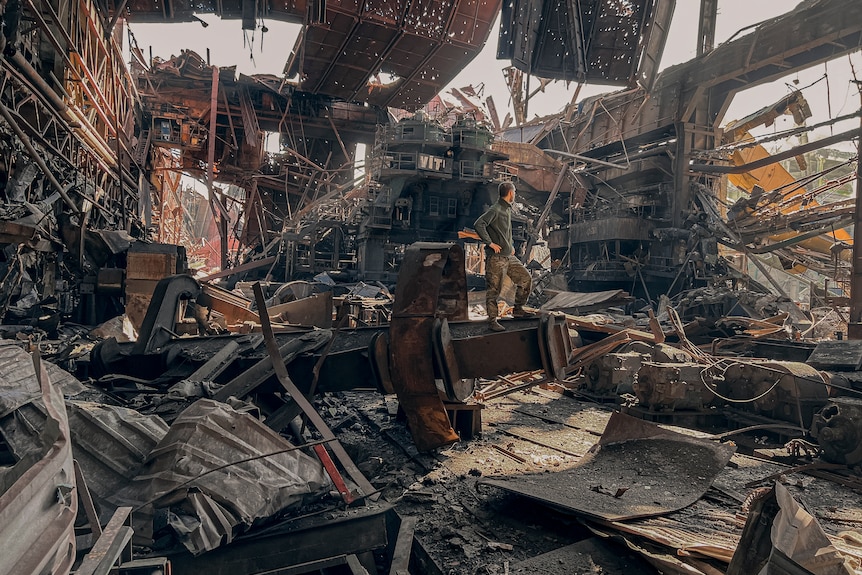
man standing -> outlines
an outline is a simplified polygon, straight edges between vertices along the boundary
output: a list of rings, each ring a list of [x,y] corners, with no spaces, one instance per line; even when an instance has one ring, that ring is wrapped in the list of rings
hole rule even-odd
[[[474,225],[476,232],[485,244],[486,262],[486,308],[488,316],[488,326],[491,331],[502,331],[506,329],[497,321],[498,309],[497,300],[501,290],[504,276],[508,275],[516,286],[514,317],[530,317],[536,315],[523,309],[531,289],[531,275],[514,254],[511,219],[511,209],[515,196],[515,185],[510,182],[504,182],[499,185],[499,200],[477,219]]]

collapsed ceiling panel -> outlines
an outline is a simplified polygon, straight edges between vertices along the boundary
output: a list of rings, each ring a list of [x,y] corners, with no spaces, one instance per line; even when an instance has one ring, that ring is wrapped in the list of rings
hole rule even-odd
[[[249,9],[249,0],[225,0],[221,1],[211,0],[129,0],[125,3],[121,0],[108,1],[109,12],[113,14],[119,6],[124,6],[124,17],[136,22],[191,22],[199,19],[197,15],[213,14],[226,19],[238,19],[243,17],[244,8]],[[310,4],[304,0],[275,0],[271,2],[256,1],[251,3],[258,16],[290,22],[302,23]]]
[[[654,64],[660,57],[664,43],[663,39],[672,15],[675,0],[516,0],[504,6],[498,48],[498,58],[511,59],[515,68],[542,77],[562,80],[617,85],[634,85],[638,79],[649,85],[655,72]]]
[[[383,2],[378,0],[361,4],[350,2],[327,3],[325,22],[309,24],[298,39],[286,69],[289,75],[300,74],[303,90],[351,101],[360,100],[374,105],[414,108],[427,102],[444,86],[482,49],[499,6],[497,1],[468,0],[449,3],[440,1],[427,3]],[[379,80],[378,76],[381,72],[392,75],[391,81]]]

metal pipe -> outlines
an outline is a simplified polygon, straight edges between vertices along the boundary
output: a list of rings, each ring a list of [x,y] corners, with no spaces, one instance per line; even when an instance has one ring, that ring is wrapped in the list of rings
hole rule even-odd
[[[556,154],[577,159],[589,163],[593,163],[616,169],[628,170],[630,166],[617,164],[578,154],[557,150],[545,149],[544,152],[552,154]]]
[[[208,142],[207,176],[208,196],[211,209],[218,226],[220,241],[220,266],[222,270],[227,269],[228,263],[226,217],[225,208],[216,210],[214,186],[214,171],[218,102],[219,80],[219,69],[216,65],[211,67],[212,80],[211,84],[210,115]]]
[[[81,212],[78,207],[67,194],[64,188],[55,177],[47,165],[42,157],[35,148],[27,135],[15,120],[6,106],[0,102],[0,113],[24,145],[33,160],[42,171],[52,186],[56,189],[67,204],[76,214]]]
[[[19,51],[16,51],[10,59],[22,73],[26,76],[28,80],[34,84],[58,111],[62,113],[67,111],[68,107],[54,90],[47,83],[30,64]]]
[[[109,149],[87,119],[76,109],[68,106],[56,92],[47,83],[21,54],[16,52],[9,60],[15,64],[14,68],[23,75],[22,81],[27,81],[31,83],[33,88],[40,95],[71,125],[77,125],[81,127],[80,134],[85,141],[101,155],[102,159],[106,161],[113,157],[113,153]]]

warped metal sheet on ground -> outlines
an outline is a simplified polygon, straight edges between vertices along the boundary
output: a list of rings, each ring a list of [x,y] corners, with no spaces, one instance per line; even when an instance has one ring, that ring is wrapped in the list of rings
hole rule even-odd
[[[727,573],[735,575],[769,575],[775,573],[804,573],[814,575],[851,575],[855,574],[854,561],[837,550],[815,517],[806,511],[780,482],[776,482],[773,491],[753,502],[737,551],[729,564]]]
[[[194,403],[175,420],[168,432],[150,454],[142,471],[118,497],[143,509],[145,514],[156,509],[169,509],[168,521],[188,550],[196,555],[231,542],[233,538],[257,521],[271,517],[329,486],[330,482],[319,462],[298,450],[276,453],[290,449],[292,445],[258,420],[219,402],[203,399]]]
[[[707,557],[728,563],[739,543],[739,534],[730,530],[724,530],[708,529],[674,517],[655,517],[625,523],[615,522],[606,525],[618,531],[639,536],[656,544],[677,550],[683,550],[687,553]]]
[[[41,401],[42,395],[34,367],[32,358],[17,344],[5,341],[0,341],[0,419],[33,401]],[[41,359],[41,363],[53,385],[57,388],[59,394],[69,396],[75,395],[86,389],[74,376],[48,361]]]
[[[656,572],[648,563],[632,553],[626,552],[612,544],[595,537],[592,537],[524,561],[512,566],[511,573],[527,575],[570,575],[574,573],[596,575],[648,575]]]
[[[66,401],[66,409],[73,450],[89,489],[98,507],[101,519],[105,524],[112,516],[117,507],[128,504],[119,494],[139,473],[149,453],[168,431],[168,426],[160,417],[143,415],[131,409],[88,402]],[[19,458],[38,451],[48,416],[42,399],[38,399],[18,408],[12,416],[0,418],[0,435],[14,455]]]
[[[54,386],[58,386],[62,394],[68,398],[79,394],[88,389],[75,376],[51,362],[43,359],[42,363],[45,367],[49,378]]]
[[[728,462],[734,451],[732,446],[686,436],[620,413],[613,413],[603,435],[578,466],[564,472],[523,475],[504,479],[487,479],[480,482],[536,500],[554,507],[592,518],[614,521],[661,515],[686,507],[699,499]]]

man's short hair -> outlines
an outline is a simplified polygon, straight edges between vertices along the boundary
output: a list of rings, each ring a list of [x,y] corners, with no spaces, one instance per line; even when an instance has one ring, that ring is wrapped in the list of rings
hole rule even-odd
[[[511,191],[515,191],[515,185],[511,182],[503,182],[499,184],[498,190],[499,192],[499,197],[502,198],[506,196]]]

